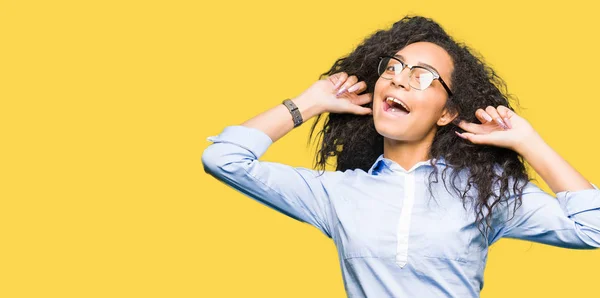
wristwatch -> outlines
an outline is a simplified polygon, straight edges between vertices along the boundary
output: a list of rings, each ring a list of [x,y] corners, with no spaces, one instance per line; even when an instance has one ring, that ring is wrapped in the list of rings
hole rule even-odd
[[[291,113],[294,124],[294,128],[301,125],[303,121],[301,114],[297,106],[290,99],[286,99],[281,103],[283,104],[287,107],[290,112]]]

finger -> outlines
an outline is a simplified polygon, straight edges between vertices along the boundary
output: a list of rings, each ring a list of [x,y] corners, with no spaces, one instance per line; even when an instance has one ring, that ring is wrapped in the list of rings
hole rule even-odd
[[[456,135],[463,139],[468,140],[468,137],[464,135],[468,133],[459,133],[458,131],[454,131]]]
[[[493,118],[486,112],[482,109],[480,107],[475,113],[476,116],[479,121],[483,124],[487,123],[488,122],[493,121]]]
[[[494,107],[490,106],[488,106],[485,110],[494,120],[500,127],[506,130],[508,127],[504,122],[498,112]]]
[[[364,105],[372,101],[372,94],[367,93],[365,94],[358,95],[354,93],[346,92],[337,97],[340,99],[344,99],[353,104],[358,105]]]
[[[516,115],[516,113],[511,109],[505,106],[501,105],[499,105],[497,109],[501,116],[508,118],[510,118]]]
[[[358,94],[366,90],[367,86],[365,82],[363,81],[362,81],[355,84],[348,88],[347,92],[351,93],[353,92],[357,94]]]
[[[466,131],[471,133],[480,134],[485,133],[485,132],[484,128],[480,125],[473,123],[467,122],[463,120],[461,120],[458,124],[459,127]]]
[[[487,143],[485,141],[486,136],[484,135],[478,135],[466,132],[462,133],[458,133],[457,131],[454,132],[460,137],[464,139],[469,141],[474,144],[483,144]]]
[[[362,107],[361,106],[352,104],[353,105],[349,108],[349,112],[354,114],[363,115],[367,115],[372,114],[372,110],[370,108]]]
[[[335,86],[337,82],[338,78],[338,76],[334,74],[335,75],[328,76],[327,79],[333,86]]]
[[[335,78],[334,86],[334,90],[336,90],[345,82],[348,77],[348,74],[344,72],[342,72],[334,74]]]
[[[349,87],[357,83],[358,81],[358,79],[355,75],[348,77],[345,82],[341,85],[338,92],[337,92],[336,96],[340,96],[342,94],[346,92]]]
[[[512,110],[505,106],[501,105],[500,104],[497,108],[497,110],[499,113],[499,114],[503,119],[506,124],[509,128],[512,128],[512,125],[510,119],[515,114]]]
[[[363,105],[368,103],[372,101],[372,94],[368,93],[367,93],[365,94],[364,94],[356,96],[356,98],[352,100],[352,104],[353,103],[357,105]]]

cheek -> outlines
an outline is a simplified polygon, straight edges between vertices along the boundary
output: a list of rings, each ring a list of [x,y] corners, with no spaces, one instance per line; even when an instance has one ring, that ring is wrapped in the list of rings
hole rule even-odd
[[[430,120],[435,119],[441,114],[440,109],[437,104],[431,104],[423,103],[417,106],[415,110],[415,115],[419,117],[417,118],[424,120],[428,120],[425,122],[430,122]]]
[[[440,98],[434,98],[423,96],[415,98],[414,102],[417,103],[414,107],[413,130],[419,135],[428,131],[438,124],[437,123],[442,114],[445,105],[445,101],[440,100]]]
[[[380,95],[384,82],[381,82],[381,78],[376,81],[373,93],[373,107],[379,107],[380,104],[382,104],[382,100],[383,100],[380,96]]]
[[[382,79],[380,76],[375,83],[374,88],[374,93],[377,93],[381,91],[390,84],[390,80]]]
[[[415,94],[415,102],[417,103],[419,111],[425,113],[433,118],[440,116],[445,106],[446,102],[446,97],[438,92],[422,92],[419,94]],[[429,91],[434,91],[433,89]]]

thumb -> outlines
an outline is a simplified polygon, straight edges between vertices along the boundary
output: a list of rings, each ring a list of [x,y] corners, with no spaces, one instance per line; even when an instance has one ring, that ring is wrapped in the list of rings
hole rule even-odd
[[[372,114],[372,110],[369,108],[359,106],[361,105],[350,104],[348,108],[348,112],[355,114],[361,115],[365,115]]]
[[[363,105],[368,103],[372,101],[372,94],[368,93],[363,93],[365,94],[358,95],[352,102],[358,105]]]
[[[490,139],[489,134],[478,134],[478,135],[471,133],[465,132],[461,134],[469,141],[474,144],[487,144],[490,142],[489,137]]]

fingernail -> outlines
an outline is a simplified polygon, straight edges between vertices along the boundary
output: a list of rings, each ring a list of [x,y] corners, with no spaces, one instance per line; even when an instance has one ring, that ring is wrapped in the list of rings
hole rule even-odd
[[[340,96],[342,94],[346,92],[346,88],[344,88],[340,89],[337,93],[336,96]]]
[[[512,125],[509,119],[508,118],[504,118],[504,122],[506,123],[510,130],[511,128],[512,130]]]
[[[504,122],[503,122],[501,118],[497,117],[499,118],[495,118],[496,122],[504,129],[507,130],[505,129],[509,129],[508,128]]]
[[[484,113],[483,116],[485,120],[489,122],[493,120],[491,116],[490,116],[486,113]]]
[[[356,91],[359,87],[359,85],[354,85],[347,90],[348,92],[352,92]]]
[[[466,139],[468,138],[464,136],[456,131],[455,130],[456,135],[457,135],[462,138],[465,139]]]

